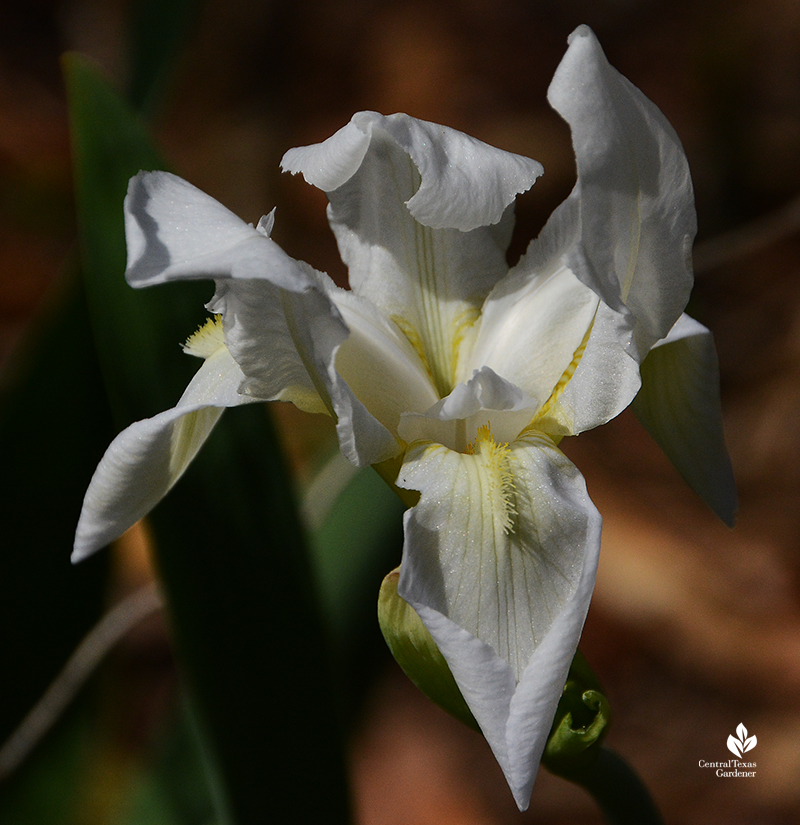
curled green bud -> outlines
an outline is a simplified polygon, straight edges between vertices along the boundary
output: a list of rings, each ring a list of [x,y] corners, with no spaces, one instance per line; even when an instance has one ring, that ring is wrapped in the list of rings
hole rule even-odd
[[[416,612],[397,592],[399,573],[399,567],[385,577],[380,588],[378,604],[378,619],[383,636],[394,658],[413,683],[430,699],[454,717],[468,726],[479,731],[479,727],[467,705],[444,658],[433,639]]]
[[[553,773],[566,777],[591,765],[596,759],[607,731],[611,718],[610,704],[601,689],[598,681],[582,654],[576,651],[557,710],[542,760],[543,764]]]

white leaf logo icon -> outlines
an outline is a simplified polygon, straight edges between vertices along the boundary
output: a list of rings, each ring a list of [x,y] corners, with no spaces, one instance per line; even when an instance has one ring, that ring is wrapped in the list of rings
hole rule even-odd
[[[738,739],[730,734],[727,741],[727,748],[736,756],[740,758],[744,753],[753,749],[757,743],[756,735],[748,737],[748,731],[741,722],[737,727],[736,732]]]
[[[742,754],[742,743],[738,740],[731,734],[728,738],[727,742],[727,746],[730,751],[737,757],[741,758]]]

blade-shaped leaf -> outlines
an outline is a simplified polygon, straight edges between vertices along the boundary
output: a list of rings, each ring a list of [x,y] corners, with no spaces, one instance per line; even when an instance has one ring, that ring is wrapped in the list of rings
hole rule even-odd
[[[94,468],[95,460],[113,429],[90,334],[85,299],[74,275],[62,286],[60,297],[38,321],[36,333],[19,352],[14,376],[4,376],[0,431],[5,482],[0,500],[0,521],[4,527],[0,558],[0,672],[0,742],[4,741],[32,707],[101,612],[108,560],[100,556],[78,571],[69,564],[69,554],[82,495]]]
[[[306,493],[306,498],[320,499],[326,492],[319,487],[335,488],[342,477],[346,480],[327,513],[318,519],[310,539],[313,561],[327,624],[339,650],[349,654],[359,627],[374,619],[378,588],[387,571],[398,564],[402,548],[402,517],[405,507],[389,488],[371,468],[356,471],[339,451],[326,466],[315,483]]]
[[[4,740],[36,701],[100,613],[109,559],[102,554],[76,569],[67,562],[77,511],[98,456],[114,431],[88,321],[85,295],[73,271],[58,288],[17,355],[13,376],[3,374],[0,430],[5,476],[14,482],[5,486],[0,504],[4,535],[0,569],[0,670],[14,673],[13,678],[0,679],[0,742]],[[130,5],[139,24],[135,29],[130,90],[136,103],[154,102],[188,28],[186,24],[199,8],[199,0],[140,0]],[[121,220],[121,216],[111,211],[107,217]]]
[[[75,790],[85,787],[93,766],[92,759],[93,738],[96,734],[96,720],[86,700],[79,700],[68,711],[37,750],[36,757],[22,764],[16,772],[3,782],[0,797],[0,822],[16,825],[38,825],[57,822],[72,825],[85,820],[80,809],[86,802],[85,796]]]
[[[135,778],[117,825],[229,825],[215,814],[214,796],[220,789],[209,786],[203,743],[191,708],[185,700],[175,718],[170,719],[158,742],[156,759],[142,767]]]
[[[123,277],[126,259],[122,207],[129,179],[140,170],[162,168],[166,165],[152,146],[145,128],[108,85],[98,68],[87,59],[72,53],[63,59],[69,98],[76,190],[83,269],[94,334],[109,395],[120,425],[142,418],[174,405],[196,367],[194,360],[183,356],[178,346],[207,317],[202,305],[214,291],[209,284],[170,285],[157,291],[133,291]]]
[[[228,806],[235,822],[290,821],[346,822],[348,810],[334,693],[328,680],[328,661],[307,552],[279,451],[265,409],[250,407],[226,414],[206,447],[178,485],[153,513],[158,563],[165,586],[178,651],[225,788]],[[134,292],[123,280],[125,254],[122,227],[122,203],[128,178],[143,168],[161,166],[142,127],[88,61],[73,55],[66,62],[76,165],[76,183],[86,279],[94,330],[111,398],[122,423],[173,405],[193,366],[176,347],[198,324],[189,320],[211,293],[207,284],[202,298],[191,285]]]
[[[128,97],[134,107],[148,113],[154,110],[169,83],[172,68],[199,15],[202,4],[199,0],[140,0],[132,5],[131,35],[132,61],[133,70],[128,89]]]

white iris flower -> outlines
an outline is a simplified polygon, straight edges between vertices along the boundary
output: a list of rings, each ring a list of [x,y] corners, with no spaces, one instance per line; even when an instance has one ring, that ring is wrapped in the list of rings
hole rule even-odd
[[[398,592],[418,613],[442,652],[521,809],[527,807],[536,771],[589,605],[599,554],[601,521],[578,470],[558,449],[560,439],[599,426],[628,406],[642,387],[636,411],[686,477],[727,522],[732,519],[736,496],[721,434],[715,352],[707,329],[682,315],[692,284],[690,253],[696,222],[689,169],[677,136],[656,107],[609,65],[590,29],[577,29],[549,89],[549,101],[571,127],[578,171],[577,186],[510,272],[506,260],[516,195],[528,189],[543,170],[537,162],[490,147],[459,132],[400,114],[387,117],[364,111],[324,143],[287,151],[282,166],[328,193],[329,219],[350,274],[350,291],[287,255],[269,238],[271,215],[253,228],[193,186],[165,172],[141,173],[131,181],[125,208],[129,255],[127,280],[137,287],[183,279],[214,278],[217,291],[208,308],[219,317],[186,344],[204,363],[175,408],[131,426],[112,443],[91,482],[77,531],[74,559],[82,558],[112,540],[151,509],[176,482],[226,407],[254,401],[289,400],[302,409],[334,415],[342,451],[356,466],[377,465],[401,488],[420,494],[405,516],[405,539]]]

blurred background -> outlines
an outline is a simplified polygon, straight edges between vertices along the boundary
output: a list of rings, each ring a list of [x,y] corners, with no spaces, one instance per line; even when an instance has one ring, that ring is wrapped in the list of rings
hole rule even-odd
[[[720,360],[726,433],[739,488],[740,508],[736,529],[726,529],[688,489],[630,413],[562,446],[583,472],[605,524],[598,584],[581,646],[607,690],[615,716],[608,742],[640,772],[670,823],[791,823],[800,817],[800,197],[800,5],[790,0],[557,0],[457,0],[438,2],[358,0],[206,0],[198,6],[154,115],[154,132],[171,168],[252,223],[277,205],[275,238],[292,255],[347,281],[327,226],[324,194],[278,171],[284,150],[327,138],[358,110],[401,111],[450,126],[543,163],[546,174],[518,202],[513,261],[572,187],[575,173],[568,128],[546,105],[546,89],[575,26],[589,23],[612,63],[662,109],[682,139],[694,177],[698,211],[697,282],[689,311],[715,333]],[[38,315],[53,301],[76,244],[68,118],[58,57],[68,49],[91,56],[119,89],[131,88],[128,64],[134,6],[120,0],[31,0],[0,5],[0,361],[12,374],[39,330]],[[494,825],[498,823],[600,823],[594,802],[582,791],[541,771],[528,813],[519,814],[485,743],[424,699],[382,651],[376,622],[365,648],[376,663],[362,683],[348,746],[353,799],[358,825]],[[92,748],[74,795],[80,800],[65,823],[117,824],[175,706],[177,680],[164,621],[156,614],[129,633],[93,677]],[[283,407],[274,410],[291,463],[301,481],[333,438],[330,423]],[[740,722],[757,738],[755,779],[722,779],[697,763],[730,759],[724,743]],[[153,575],[136,536],[114,550],[109,604]]]

